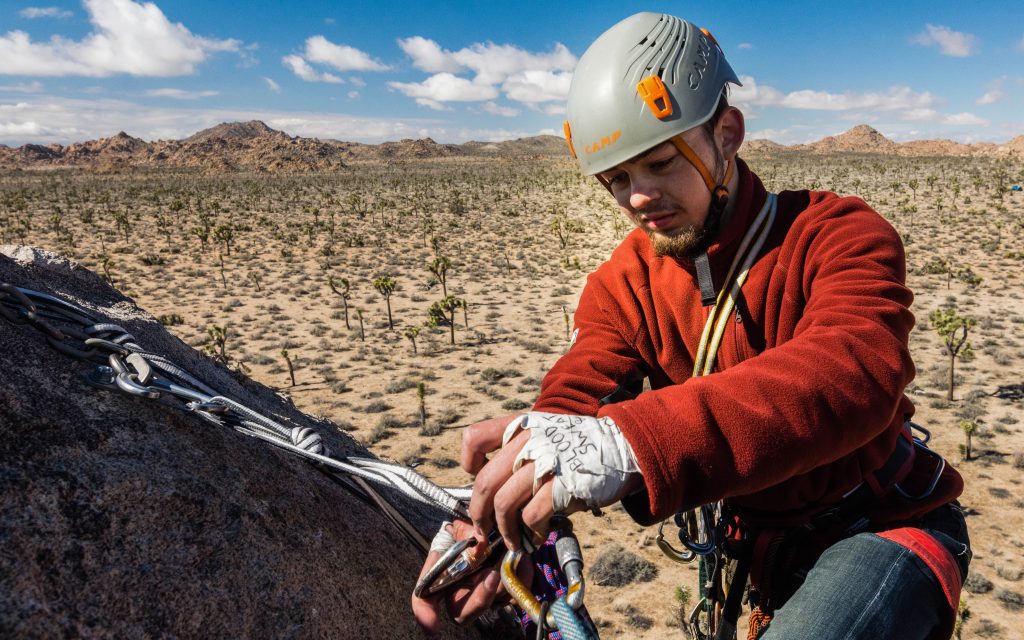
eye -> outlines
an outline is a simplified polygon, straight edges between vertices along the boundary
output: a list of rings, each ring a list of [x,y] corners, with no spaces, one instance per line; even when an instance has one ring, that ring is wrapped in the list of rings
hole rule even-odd
[[[619,172],[605,178],[607,182],[610,186],[618,186],[624,184],[628,179],[628,175],[624,172]]]
[[[660,171],[665,169],[675,160],[676,156],[672,155],[664,159],[651,162],[649,166],[652,171]]]

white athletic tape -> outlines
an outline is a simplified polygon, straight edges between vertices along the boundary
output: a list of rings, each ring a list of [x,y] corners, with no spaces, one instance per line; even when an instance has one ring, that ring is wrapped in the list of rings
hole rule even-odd
[[[530,438],[515,459],[514,470],[518,470],[526,461],[534,461],[533,491],[535,494],[546,477],[553,476],[552,502],[555,513],[566,511],[572,498],[578,498],[591,508],[606,506],[620,499],[627,484],[633,474],[639,474],[639,468],[631,447],[615,423],[609,418],[530,412],[513,420],[503,434],[503,445],[508,443],[521,429],[530,431]]]

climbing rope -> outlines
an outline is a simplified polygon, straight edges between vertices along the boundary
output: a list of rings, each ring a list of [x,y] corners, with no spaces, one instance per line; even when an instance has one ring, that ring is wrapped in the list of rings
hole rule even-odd
[[[700,557],[700,600],[688,617],[686,626],[689,634],[699,640],[732,638],[740,594],[746,580],[746,566],[733,566],[736,578],[730,582],[726,566],[729,562],[725,552],[726,543],[734,532],[723,516],[723,505],[720,500],[716,505],[705,505],[674,515],[679,539],[685,547],[682,551],[675,549],[664,537],[665,522],[660,523],[656,543],[666,556],[677,562],[689,562]],[[731,264],[723,285],[712,306],[701,335],[692,373],[693,377],[707,376],[714,371],[718,350],[748,275],[771,231],[777,211],[777,195],[769,192],[762,207],[745,234]],[[730,593],[733,587],[737,593]]]
[[[0,282],[0,316],[14,324],[34,326],[57,351],[95,365],[85,376],[90,385],[149,399],[169,399],[183,409],[214,425],[225,426],[321,465],[322,469],[363,501],[378,508],[426,555],[431,545],[399,511],[372,488],[371,484],[396,490],[405,497],[441,510],[447,517],[469,521],[468,505],[472,487],[441,487],[409,467],[372,458],[357,456],[332,456],[319,434],[312,428],[286,425],[218,392],[164,356],[146,351],[126,329],[116,324],[99,321],[87,311],[60,298],[41,292]],[[573,609],[582,609],[582,561],[577,544],[568,570],[538,556],[537,567],[547,577],[558,571],[569,574],[568,601],[565,594],[541,596],[548,599],[559,598],[550,606],[551,616],[538,616],[540,630],[550,629],[550,638],[557,639],[561,630],[565,638],[598,638],[584,611],[578,613]],[[441,580],[441,588],[458,581],[480,566],[455,566],[469,542],[465,540],[431,569],[430,579],[417,584],[417,594]],[[572,549],[553,532],[550,543]],[[570,527],[564,538],[575,543]],[[488,551],[493,551],[500,545],[491,543]]]
[[[332,457],[319,434],[311,428],[285,425],[258,412],[218,392],[163,356],[145,351],[130,332],[116,324],[100,322],[84,309],[48,294],[3,283],[0,287],[0,316],[15,324],[29,324],[41,332],[49,343],[60,352],[95,365],[85,376],[90,385],[151,399],[164,398],[178,401],[178,406],[210,423],[228,427],[320,464],[334,477],[364,500],[377,506],[426,554],[430,544],[397,509],[384,507],[388,503],[366,483],[396,490],[405,497],[441,510],[448,517],[468,519],[467,505],[472,488],[441,487],[409,467],[372,458],[356,456]]]

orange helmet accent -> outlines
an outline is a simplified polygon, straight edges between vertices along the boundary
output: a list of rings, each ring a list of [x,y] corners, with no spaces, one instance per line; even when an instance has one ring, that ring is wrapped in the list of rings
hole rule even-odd
[[[717,41],[711,33],[705,28],[700,28],[700,30],[712,43],[721,48]]]
[[[574,159],[578,158],[577,157],[572,140],[572,136],[570,124],[568,118],[564,122],[563,129],[564,137],[565,137],[570,151]]]
[[[663,119],[672,115],[673,111],[672,102],[667,89],[659,75],[652,75],[640,81],[637,85],[637,92],[647,105],[653,114],[659,119]]]

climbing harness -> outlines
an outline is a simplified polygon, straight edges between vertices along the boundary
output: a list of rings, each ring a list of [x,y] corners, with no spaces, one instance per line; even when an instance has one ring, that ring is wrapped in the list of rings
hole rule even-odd
[[[753,530],[744,524],[751,511],[746,509],[739,513],[722,501],[675,514],[674,520],[683,549],[678,549],[666,540],[664,531],[667,521],[660,524],[656,541],[663,554],[677,562],[700,561],[700,599],[687,618],[684,627],[691,637],[701,640],[727,640],[733,638],[748,575],[760,590],[749,593],[753,609],[749,635],[754,636],[770,622],[773,609],[788,597],[795,587],[791,579],[773,577],[777,569],[790,569],[813,533],[839,538],[866,529],[870,523],[862,514],[873,499],[891,490],[908,500],[923,500],[933,493],[945,468],[945,460],[925,446],[931,434],[912,422],[907,422],[893,453],[883,466],[846,494],[838,503],[798,525],[783,523]],[[775,218],[777,203],[775,194],[768,194],[765,203],[743,238],[721,290],[712,298],[703,294],[706,288],[714,292],[709,265],[696,264],[705,303],[713,302],[699,342],[692,375],[697,378],[714,372],[717,353],[750,269],[764,245]],[[900,485],[913,466],[918,453],[931,460],[930,475],[919,493],[910,493]]]
[[[167,358],[143,349],[132,334],[117,324],[102,322],[82,308],[56,296],[0,282],[0,316],[14,324],[29,324],[42,333],[50,345],[60,352],[95,365],[84,377],[90,385],[149,399],[169,398],[176,406],[219,426],[226,426],[317,463],[332,478],[366,503],[377,508],[426,555],[431,545],[408,520],[369,483],[395,490],[405,497],[440,510],[449,517],[469,521],[468,505],[472,487],[441,487],[409,467],[358,455],[333,457],[316,431],[307,427],[289,426],[270,418],[216,391]],[[587,629],[583,597],[582,558],[570,525],[562,523],[550,539],[567,558],[560,567],[569,582],[568,614],[562,604],[552,604],[550,620],[534,615],[534,608],[527,609],[534,620],[543,620],[540,627],[560,630],[565,638],[597,639],[596,631],[588,635],[575,635],[575,628]],[[416,596],[429,596],[450,587],[483,566],[503,544],[497,531],[491,533],[485,553],[473,553],[476,539],[454,542],[415,587]],[[538,600],[524,597],[525,587],[517,601],[532,605]]]

